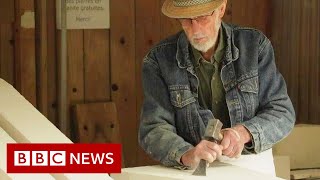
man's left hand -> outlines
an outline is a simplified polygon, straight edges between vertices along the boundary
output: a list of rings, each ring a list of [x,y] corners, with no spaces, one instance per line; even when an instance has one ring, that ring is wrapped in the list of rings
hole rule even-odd
[[[227,156],[231,158],[238,157],[240,156],[242,151],[244,147],[244,144],[251,141],[251,136],[248,130],[242,125],[237,125],[232,128],[227,128],[222,130],[221,133],[223,134],[223,138],[221,142],[221,144],[223,147],[222,151],[223,155]]]

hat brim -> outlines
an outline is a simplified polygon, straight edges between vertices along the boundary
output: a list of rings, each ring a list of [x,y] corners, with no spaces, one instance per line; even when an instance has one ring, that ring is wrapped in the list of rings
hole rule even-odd
[[[206,3],[198,5],[192,6],[178,7],[173,4],[173,0],[166,0],[163,4],[162,9],[162,13],[167,16],[171,18],[191,18],[204,15],[214,11],[216,9],[222,4],[224,0],[214,0],[211,2]]]

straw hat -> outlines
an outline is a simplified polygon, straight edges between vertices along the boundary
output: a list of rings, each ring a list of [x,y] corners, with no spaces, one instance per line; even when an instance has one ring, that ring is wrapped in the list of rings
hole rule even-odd
[[[217,8],[222,4],[224,0],[166,0],[163,5],[162,8],[162,13],[167,16],[171,18],[190,18],[199,16],[207,14],[214,11]]]

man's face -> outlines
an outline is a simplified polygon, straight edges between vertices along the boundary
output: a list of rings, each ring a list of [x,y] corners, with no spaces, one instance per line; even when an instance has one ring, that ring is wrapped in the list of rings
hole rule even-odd
[[[218,37],[219,31],[221,24],[221,20],[223,16],[225,9],[225,3],[222,4],[222,5],[213,12],[209,14],[203,16],[197,17],[190,19],[179,19],[180,22],[192,46],[196,49],[202,52],[206,52],[215,45],[216,42]]]

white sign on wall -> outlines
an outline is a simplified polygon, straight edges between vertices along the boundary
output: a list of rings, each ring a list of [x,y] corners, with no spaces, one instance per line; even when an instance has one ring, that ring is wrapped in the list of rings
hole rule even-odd
[[[106,29],[110,28],[110,17],[109,4],[109,0],[66,0],[67,18],[67,29]],[[57,24],[57,28],[61,30],[61,0],[56,0]]]

